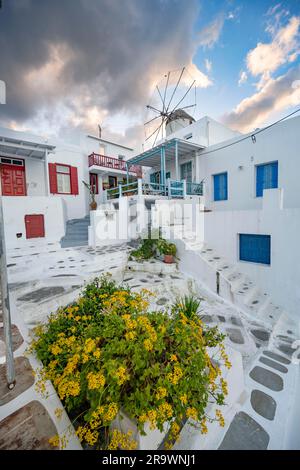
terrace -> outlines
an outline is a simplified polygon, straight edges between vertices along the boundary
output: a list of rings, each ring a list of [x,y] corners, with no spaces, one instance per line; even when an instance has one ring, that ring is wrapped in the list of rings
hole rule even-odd
[[[95,153],[92,153],[88,158],[89,169],[94,172],[99,172],[100,169],[105,169],[114,173],[124,174],[124,173],[138,177],[142,174],[141,170],[141,166],[137,165],[131,165],[126,161],[111,157]]]

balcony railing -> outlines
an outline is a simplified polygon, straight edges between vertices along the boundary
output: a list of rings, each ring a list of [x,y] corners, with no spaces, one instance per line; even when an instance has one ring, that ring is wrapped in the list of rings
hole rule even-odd
[[[125,161],[119,159],[98,154],[94,153],[92,153],[88,158],[89,163],[89,167],[94,166],[99,166],[111,169],[127,172],[127,165]],[[142,172],[140,166],[136,165],[133,165],[129,166],[129,173],[134,173],[138,176],[141,176]]]

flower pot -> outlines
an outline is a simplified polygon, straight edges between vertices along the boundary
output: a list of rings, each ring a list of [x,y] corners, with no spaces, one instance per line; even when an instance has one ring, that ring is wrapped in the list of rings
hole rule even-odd
[[[92,210],[92,211],[97,209],[97,203],[98,202],[94,201],[90,203],[90,210]]]
[[[164,257],[164,263],[168,264],[172,264],[174,262],[174,258],[173,255],[165,254]]]
[[[136,421],[132,419],[122,410],[121,410],[110,426],[111,431],[115,429],[120,431],[125,434],[130,430],[132,434],[132,438],[136,443],[136,450],[156,450],[159,448],[167,434],[169,429],[169,425],[167,423],[164,427],[164,433],[160,432],[157,428],[151,430],[148,423],[145,424],[144,429],[146,435],[142,435],[138,430]]]

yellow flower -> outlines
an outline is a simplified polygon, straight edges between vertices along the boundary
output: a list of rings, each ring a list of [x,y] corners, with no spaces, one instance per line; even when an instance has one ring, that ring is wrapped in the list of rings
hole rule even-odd
[[[50,351],[53,355],[57,355],[61,353],[62,353],[62,348],[55,343],[51,346]]]
[[[153,349],[153,345],[151,341],[149,340],[151,339],[145,339],[143,345],[144,343],[144,346],[147,351],[151,351]]]
[[[165,402],[163,402],[158,408],[158,412],[161,418],[166,419],[167,419],[171,418],[173,414],[173,410],[171,405],[169,403]]]
[[[118,385],[121,385],[128,380],[129,380],[130,377],[128,373],[127,374],[127,370],[124,366],[120,366],[117,370],[115,374],[115,377],[116,375]]]
[[[59,397],[63,400],[65,397],[72,396],[78,396],[80,393],[80,375],[81,374],[77,373],[74,376],[74,380],[68,380],[64,378],[62,378],[62,379],[58,377],[55,383],[57,385]]]
[[[100,357],[101,353],[100,349],[97,349],[97,350],[93,352],[93,356],[98,359]]]
[[[117,404],[112,402],[112,403],[109,404],[107,409],[104,413],[103,416],[103,420],[106,422],[111,422],[116,416],[118,412],[118,408]]]
[[[60,420],[63,412],[63,409],[62,408],[59,408],[55,409],[55,414],[58,420]]]
[[[59,437],[60,436],[56,435],[54,436],[50,438],[49,438],[48,442],[49,442],[51,446],[55,447],[59,447],[60,441]]]
[[[111,440],[108,447],[109,450],[115,450],[119,449],[126,450],[133,450],[137,448],[137,443],[136,441],[132,439],[132,431],[128,431],[127,433],[123,433],[120,431],[116,429],[117,430],[113,430]]]
[[[163,387],[159,387],[156,394],[156,398],[159,400],[162,399],[167,396],[167,389]]]
[[[198,418],[198,414],[197,410],[193,407],[189,407],[188,409],[187,407],[187,411],[186,414],[188,418],[193,418],[191,419],[197,420]]]
[[[153,430],[156,428],[157,415],[157,411],[155,410],[151,410],[147,412],[147,417],[150,423],[150,429]]]
[[[174,354],[172,354],[170,358],[170,360],[174,362],[178,361],[177,356]]]
[[[206,424],[206,420],[204,417],[201,421],[200,426],[201,424],[201,432],[202,434],[206,434],[208,433],[208,429]]]
[[[133,340],[136,336],[136,332],[134,331],[130,331],[126,333],[125,336],[126,340],[129,341]]]
[[[92,446],[97,442],[99,434],[97,431],[92,431],[89,429],[88,429],[85,434],[84,437],[85,441],[91,446]]]
[[[94,339],[90,338],[88,338],[85,342],[84,348],[84,352],[87,354],[88,354],[94,350],[96,348],[96,344]]]
[[[219,422],[219,425],[222,427],[226,426],[225,425],[225,421],[223,416],[220,410],[216,410],[216,418]]]
[[[184,405],[187,404],[187,395],[185,394],[181,396],[180,395],[180,400]]]
[[[102,388],[105,384],[105,379],[104,375],[100,372],[96,373],[90,372],[87,374],[88,386],[88,387],[90,390]]]
[[[89,357],[87,354],[83,353],[82,356],[82,362],[84,365],[87,361],[88,363]]]
[[[183,374],[182,370],[178,364],[175,364],[173,372],[169,373],[168,373],[167,377],[170,382],[174,385],[178,385],[177,384],[183,375]]]

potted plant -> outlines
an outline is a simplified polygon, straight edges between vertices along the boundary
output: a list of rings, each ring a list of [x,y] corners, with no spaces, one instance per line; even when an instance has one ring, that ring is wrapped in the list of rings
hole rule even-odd
[[[62,403],[76,429],[76,433],[85,449],[113,450],[156,449],[162,445],[169,450],[179,437],[182,424],[187,417],[202,434],[208,433],[207,423],[217,422],[224,427],[224,419],[219,408],[212,414],[211,404],[222,406],[228,393],[224,366],[229,369],[231,365],[226,354],[223,342],[225,338],[217,329],[204,325],[197,315],[188,318],[181,307],[151,312],[149,305],[152,294],[148,291],[134,292],[112,280],[109,276],[101,276],[87,285],[78,299],[51,315],[48,322],[35,328],[31,349],[43,363],[44,368],[37,371],[36,388],[45,397],[46,380],[51,380]],[[53,436],[49,441],[53,446],[63,448],[68,438],[67,431],[62,435]],[[214,357],[218,364],[214,363],[209,354],[214,347]]]
[[[176,255],[177,249],[175,244],[174,243],[170,243],[165,240],[162,239],[158,245],[159,252],[164,255],[164,262],[168,264],[172,264],[174,262],[174,258]]]
[[[87,189],[88,189],[90,197],[90,210],[96,210],[97,208],[97,203],[95,199],[95,189],[94,185],[91,185],[87,183],[84,181],[82,181],[82,182]]]

